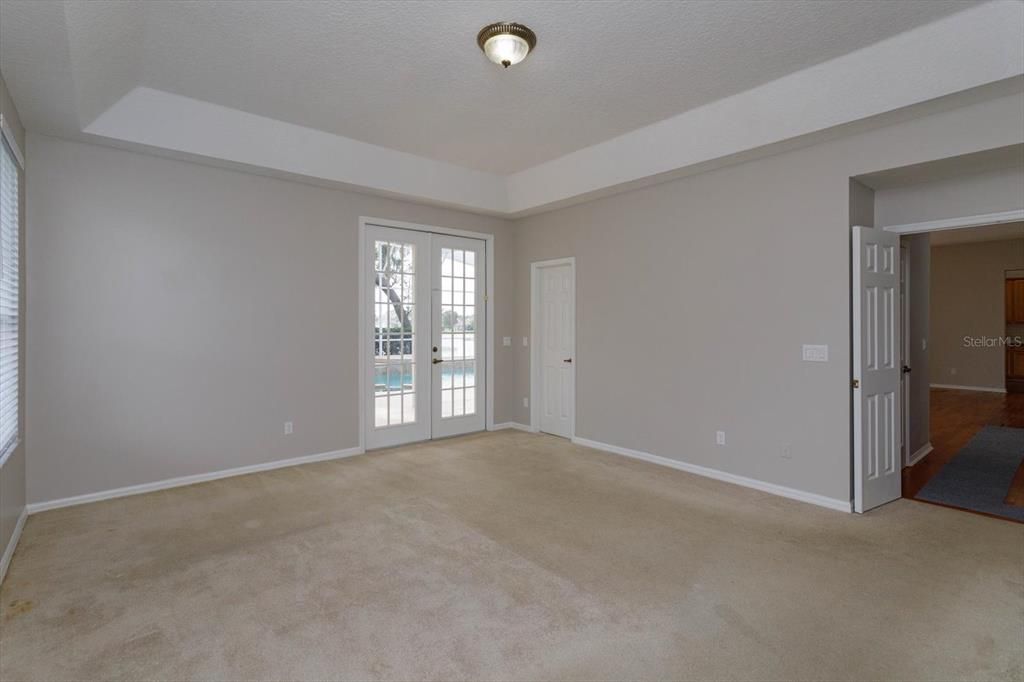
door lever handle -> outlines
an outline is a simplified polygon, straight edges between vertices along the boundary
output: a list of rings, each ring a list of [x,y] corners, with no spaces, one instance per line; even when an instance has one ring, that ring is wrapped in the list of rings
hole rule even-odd
[[[562,360],[565,363],[572,363],[572,359],[570,358]]]
[[[443,360],[441,359],[433,358],[432,360],[432,364],[438,364],[443,362]]]
[[[911,373],[912,369],[911,367],[907,365],[903,365],[902,368],[902,372],[903,374],[907,374]]]

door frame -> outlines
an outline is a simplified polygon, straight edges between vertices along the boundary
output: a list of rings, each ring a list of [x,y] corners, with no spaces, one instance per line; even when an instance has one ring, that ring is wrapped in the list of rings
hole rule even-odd
[[[877,229],[901,235],[908,235],[969,228],[1024,220],[1024,208],[1007,211],[972,215],[902,224],[880,225]],[[855,470],[854,458],[856,454],[854,445],[853,432],[859,425],[855,423],[853,400],[857,399],[852,385],[850,391],[851,399],[849,416],[851,429],[850,434],[851,512],[854,506],[853,491],[854,483],[852,476]],[[850,344],[851,372],[850,378],[852,383],[853,347],[852,304],[854,295],[852,271],[852,250],[850,254],[851,270],[849,295],[851,304]],[[901,368],[908,358],[904,354],[907,348],[901,341],[900,354]],[[847,248],[852,248],[848,239]],[[927,448],[930,453],[930,439]],[[902,466],[908,466],[905,459]],[[912,458],[917,453],[909,453]]]
[[[900,357],[901,379],[901,404],[903,408],[901,430],[901,468],[908,467],[913,454],[910,450],[910,402],[912,373],[903,371],[903,368],[909,366],[909,360],[912,352],[910,331],[911,313],[911,278],[910,249],[901,243],[900,250],[901,281],[897,283],[901,287],[899,293],[901,304],[901,342]]]
[[[360,216],[358,223],[358,265],[357,269],[358,283],[357,293],[358,299],[358,341],[357,345],[358,363],[358,406],[359,450],[365,450],[366,442],[367,408],[365,397],[367,388],[366,379],[368,359],[365,344],[368,323],[366,308],[363,304],[368,293],[365,280],[367,275],[365,258],[366,244],[366,232],[369,225],[482,240],[485,244],[485,331],[487,338],[485,342],[485,430],[494,431],[494,299],[494,234],[471,231],[364,216]]]
[[[541,371],[539,338],[540,328],[540,272],[542,268],[569,265],[572,280],[571,305],[571,319],[573,327],[573,346],[572,353],[573,361],[571,369],[573,392],[570,408],[570,441],[576,437],[576,408],[578,356],[577,352],[576,295],[576,265],[575,256],[531,262],[530,333],[529,341],[530,345],[530,432],[540,432],[540,424],[539,400],[541,383]]]

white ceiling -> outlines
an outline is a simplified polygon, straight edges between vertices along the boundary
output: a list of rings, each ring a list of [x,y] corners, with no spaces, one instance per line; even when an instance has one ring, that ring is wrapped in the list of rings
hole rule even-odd
[[[966,6],[963,2],[880,3],[875,0],[839,2],[442,2],[248,3],[148,3],[142,83],[148,86],[443,161],[500,174],[515,172],[867,45]],[[486,60],[474,42],[480,27],[499,19],[522,21],[539,32],[538,48],[524,63],[505,72]]]
[[[173,120],[154,124],[158,111],[175,120],[190,112],[193,129],[235,112],[236,128],[290,140],[303,149],[341,149],[353,162],[372,159],[379,176],[412,177],[434,162],[429,183],[363,182],[354,170],[310,171],[324,163],[281,164],[279,171],[494,212],[514,212],[536,204],[525,173],[636,130],[808,71],[827,84],[833,110],[850,109],[842,100],[850,74],[894,81],[861,101],[875,113],[1019,74],[1022,3],[931,0],[817,2],[784,0],[708,2],[610,0],[605,2],[415,2],[191,1],[159,2],[4,0],[0,3],[0,66],[27,128],[68,137],[82,134],[274,169],[269,163],[185,143],[196,130],[174,130],[175,144],[166,139]],[[528,23],[538,34],[538,47],[524,63],[505,71],[486,60],[474,42],[479,27],[497,19]],[[787,136],[808,107],[805,101],[788,101]],[[736,125],[751,127],[747,118],[760,112],[742,109],[737,101],[730,111]],[[832,62],[846,64],[845,75],[829,81],[822,68]],[[462,188],[486,187],[487,199],[464,201]],[[539,173],[532,183],[549,191],[553,184]],[[922,73],[929,63],[949,84]],[[905,77],[893,55],[908,56]]]
[[[119,96],[136,86],[149,87],[443,161],[500,174],[518,171],[876,42],[975,3],[942,1],[748,2],[280,2],[224,2],[66,3],[63,20],[43,26],[31,21],[50,12],[42,0],[3,1],[3,61],[42,86],[50,79],[101,90],[87,96],[86,115],[97,115],[114,101],[91,102]],[[539,33],[538,47],[523,65],[504,71],[487,61],[474,43],[478,28],[496,19],[524,21]],[[63,64],[54,59],[23,62],[28,42],[47,51],[66,46],[70,58]],[[36,89],[24,92],[20,72],[13,87],[20,106]]]

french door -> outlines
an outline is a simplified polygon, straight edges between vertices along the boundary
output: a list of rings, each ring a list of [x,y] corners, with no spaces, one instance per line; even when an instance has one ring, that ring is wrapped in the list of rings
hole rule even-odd
[[[432,437],[445,437],[484,429],[485,393],[483,389],[485,336],[484,313],[484,241],[441,235],[431,235],[432,248],[433,300],[431,319],[432,340],[431,377]]]
[[[381,226],[366,225],[367,299],[369,310],[365,351],[372,359],[367,364],[368,410],[366,448],[377,448],[483,430],[485,422],[484,358],[485,340],[484,306],[485,260],[485,241]]]

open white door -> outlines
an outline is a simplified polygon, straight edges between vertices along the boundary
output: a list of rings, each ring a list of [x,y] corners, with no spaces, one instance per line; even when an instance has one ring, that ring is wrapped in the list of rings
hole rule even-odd
[[[900,363],[899,280],[900,273],[899,235],[878,229],[856,226],[852,228],[853,280],[853,403],[854,511],[863,512],[901,497],[900,435],[901,415],[900,387],[901,373]]]

